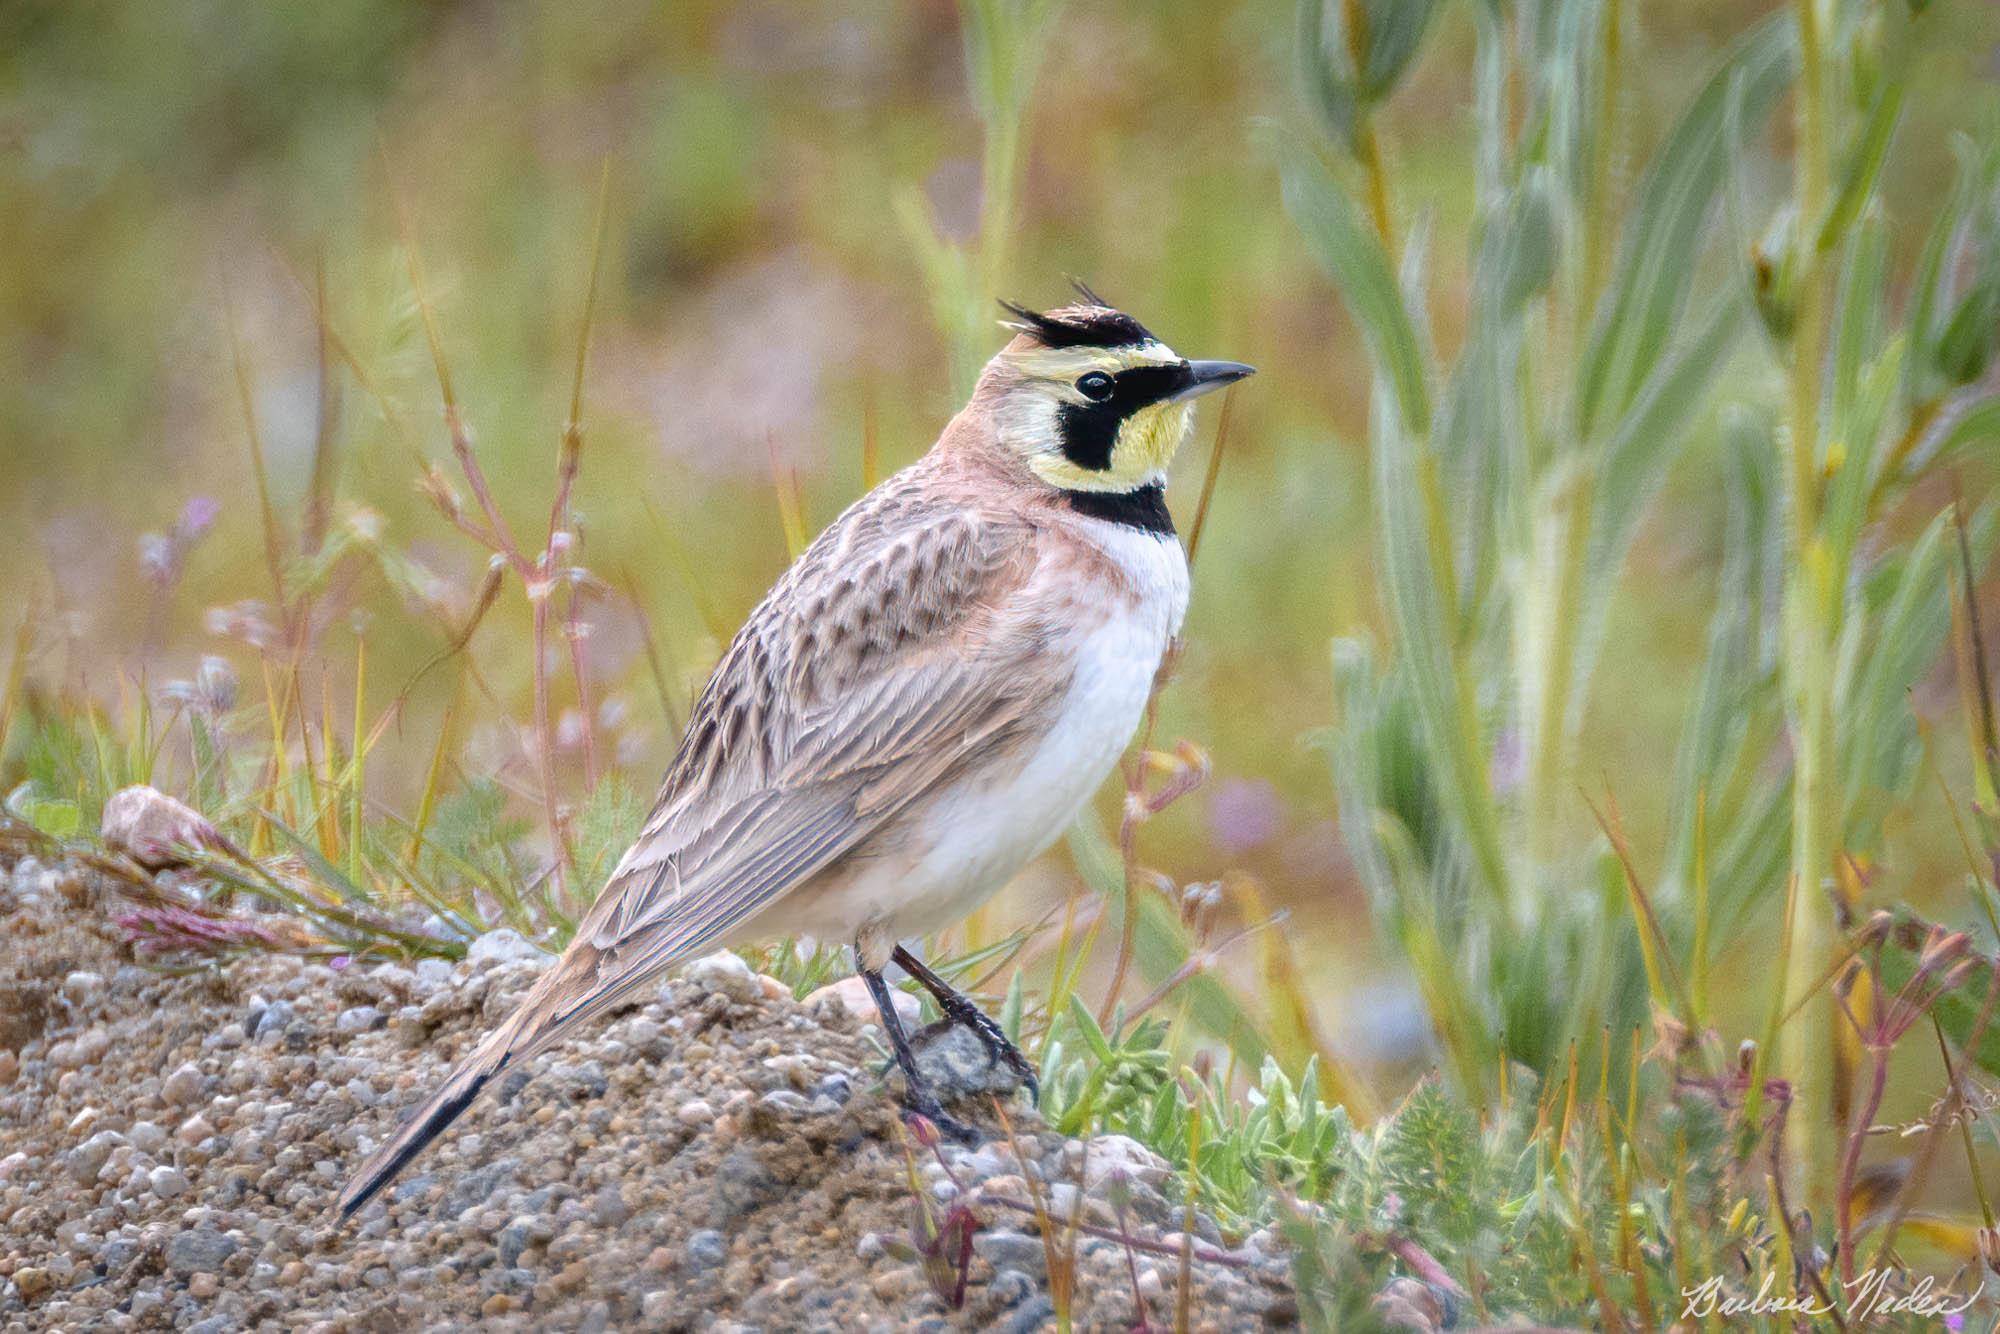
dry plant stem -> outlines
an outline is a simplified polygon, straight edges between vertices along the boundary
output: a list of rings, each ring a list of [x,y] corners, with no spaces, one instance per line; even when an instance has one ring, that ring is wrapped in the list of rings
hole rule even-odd
[[[1979,1164],[1969,1116],[1954,1115],[1966,1155],[1968,1173],[1979,1205],[1983,1223],[1989,1230],[1995,1227],[1995,1217],[1979,1171]],[[1934,1008],[1929,1016],[1946,1076],[1949,1095],[1961,1108],[1966,1100],[1958,1068],[1954,1062],[1942,1027]]]
[[[1191,1316],[1193,1240],[1195,1233],[1195,1212],[1202,1127],[1202,1100],[1190,1097],[1188,1159],[1182,1219],[1183,1243],[1180,1248],[1175,1301],[1175,1334],[1188,1334]]]
[[[1862,1152],[1871,1126],[1885,1096],[1890,1049],[1879,1042],[1864,1038],[1872,1065],[1868,1094],[1856,1107],[1853,1122],[1848,1132],[1836,1202],[1836,1216],[1843,1284],[1851,1285],[1855,1279],[1853,1194]]]
[[[585,766],[586,791],[596,788],[599,774],[598,752],[594,714],[589,694],[584,645],[587,629],[579,619],[577,611],[578,591],[573,583],[569,589],[565,604],[566,618],[563,632],[568,644],[571,669],[575,684],[580,722],[580,734]]]
[[[254,409],[250,380],[239,331],[233,298],[225,294],[235,380],[246,428],[248,449],[258,496],[267,571],[272,583],[275,603],[282,613],[287,601],[283,571],[282,540],[271,498],[263,447]]]
[[[1223,391],[1214,443],[1211,449],[1195,514],[1188,538],[1186,559],[1191,571],[1199,551],[1209,511],[1215,491],[1228,438],[1235,392],[1233,387]]]
[[[1126,1015],[1128,1022],[1136,1021],[1157,1006],[1193,977],[1209,970],[1235,945],[1266,929],[1277,926],[1288,919],[1289,913],[1282,910],[1263,920],[1240,929],[1214,945],[1195,951],[1162,983],[1138,1002]]]
[[[338,415],[327,336],[327,298],[325,262],[322,254],[316,261],[314,301],[316,352],[317,400],[314,447],[301,540],[302,550],[308,554],[319,552],[330,524],[333,457]]]
[[[1100,1025],[1109,1029],[1132,959],[1136,941],[1140,879],[1136,848],[1138,825],[1151,814],[1144,788],[1144,757],[1150,749],[1156,729],[1160,694],[1173,674],[1181,653],[1181,640],[1171,641],[1156,675],[1148,700],[1138,745],[1126,770],[1126,792],[1122,809],[1119,840],[1123,877],[1123,914],[1119,944],[1112,971],[1097,1018]]]
[[[1428,1250],[1412,1238],[1396,1233],[1364,1233],[1358,1240],[1365,1247],[1382,1249],[1394,1256],[1419,1278],[1458,1297],[1467,1297],[1466,1290]]]
[[[411,281],[433,360],[454,457],[477,504],[483,523],[466,516],[438,490],[433,495],[452,522],[476,541],[502,556],[521,580],[532,609],[532,665],[535,744],[544,815],[552,845],[556,898],[568,902],[567,874],[573,855],[558,799],[548,680],[549,600],[566,569],[569,506],[578,473],[583,440],[582,389],[590,330],[594,315],[608,199],[608,165],[601,174],[598,217],[589,284],[579,335],[568,416],[559,440],[556,483],[545,544],[532,558],[523,551],[498,507],[475,452],[471,434],[458,405],[413,235],[399,201],[392,194]],[[571,662],[583,717],[588,768],[594,780],[595,749],[574,607],[575,589],[570,587]]]
[[[1783,1256],[1795,1255],[1801,1238],[1801,1225],[1790,1206],[1785,1185],[1786,1161],[1784,1139],[1792,1103],[1789,1090],[1773,1112],[1769,1154],[1769,1182],[1783,1244]],[[1789,1266],[1795,1272],[1803,1272],[1821,1305],[1827,1308],[1829,1317],[1840,1330],[1848,1327],[1817,1269],[1809,1263]],[[1812,1241],[1810,1235],[1805,1235],[1806,1254],[1810,1256]]]
[[[662,714],[672,740],[677,746],[682,730],[682,710],[677,706],[670,678],[664,666],[655,629],[629,569],[621,566],[619,576],[621,586],[638,628],[649,672],[652,677]]]
[[[1996,727],[1991,681],[1977,595],[1977,583],[1962,499],[1954,499],[1953,521],[1964,591],[1963,606],[1967,629],[1965,637],[1972,664],[1980,731],[1977,746],[1979,766],[1986,774],[1989,784],[1994,786],[1994,767],[2000,760],[2000,729]]]
[[[1152,1334],[1152,1326],[1149,1318],[1146,1300],[1140,1284],[1135,1255],[1131,1241],[1127,1210],[1121,1204],[1117,1217],[1119,1238],[1127,1266],[1127,1279],[1131,1292],[1137,1323],[1132,1334]]]
[[[589,344],[595,316],[604,237],[608,215],[609,159],[602,166],[589,280],[579,330],[568,413],[559,440],[556,494],[551,506],[547,537],[542,559],[546,574],[553,580],[567,563],[566,551],[575,531],[570,508],[584,441],[583,390]],[[577,615],[578,584],[571,580],[566,587],[566,633],[579,713],[587,789],[594,789],[597,779],[597,750],[594,719],[584,667],[583,630]]]

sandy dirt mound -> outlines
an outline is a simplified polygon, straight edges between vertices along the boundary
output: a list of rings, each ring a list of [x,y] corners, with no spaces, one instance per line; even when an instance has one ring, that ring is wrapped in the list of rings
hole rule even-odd
[[[0,1329],[407,1329],[486,1323],[500,1329],[1037,1330],[1053,1324],[1042,1243],[1031,1217],[999,1201],[1027,1198],[1031,1179],[1066,1208],[1083,1180],[1082,1217],[1118,1232],[1109,1198],[1126,1198],[1125,1233],[1177,1247],[1179,1214],[1163,1164],[1129,1140],[1067,1141],[1019,1111],[1020,1160],[1005,1140],[914,1155],[923,1208],[869,1028],[834,1001],[802,1006],[731,959],[706,961],[582,1039],[533,1062],[344,1228],[329,1213],[346,1171],[532,982],[547,960],[507,932],[484,937],[463,965],[329,967],[271,955],[175,974],[139,964],[109,919],[115,908],[88,874],[23,862],[0,880]],[[1171,1324],[1179,1261],[1088,1234],[1077,1239],[1077,1326],[1108,1329]],[[1262,1234],[1229,1255],[1193,1264],[1195,1327],[1226,1331],[1291,1323],[1282,1257]],[[962,1306],[950,1309],[911,1248],[926,1226],[970,1218],[973,1238]],[[1224,1250],[1212,1224],[1200,1221],[1201,1245]]]

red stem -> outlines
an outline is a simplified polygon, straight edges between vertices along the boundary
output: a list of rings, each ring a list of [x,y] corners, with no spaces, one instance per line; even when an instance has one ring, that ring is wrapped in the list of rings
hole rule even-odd
[[[1868,1048],[1874,1063],[1869,1096],[1856,1110],[1855,1120],[1850,1128],[1837,1196],[1838,1222],[1843,1285],[1851,1287],[1855,1277],[1853,1234],[1852,1197],[1862,1151],[1867,1135],[1885,1095],[1889,1052],[1887,1047],[1872,1042]]]

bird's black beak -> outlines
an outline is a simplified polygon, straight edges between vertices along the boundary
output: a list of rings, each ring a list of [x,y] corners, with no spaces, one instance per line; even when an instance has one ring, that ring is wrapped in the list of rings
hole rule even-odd
[[[1192,360],[1187,363],[1188,379],[1185,385],[1172,396],[1172,401],[1180,401],[1194,398],[1228,385],[1255,373],[1255,368],[1239,362],[1216,360]]]

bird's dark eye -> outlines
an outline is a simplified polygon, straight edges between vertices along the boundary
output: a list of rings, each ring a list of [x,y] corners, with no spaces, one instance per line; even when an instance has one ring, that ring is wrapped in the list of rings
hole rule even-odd
[[[1102,402],[1111,396],[1114,386],[1111,376],[1102,372],[1090,372],[1081,377],[1076,383],[1076,388],[1086,398],[1095,402]]]

